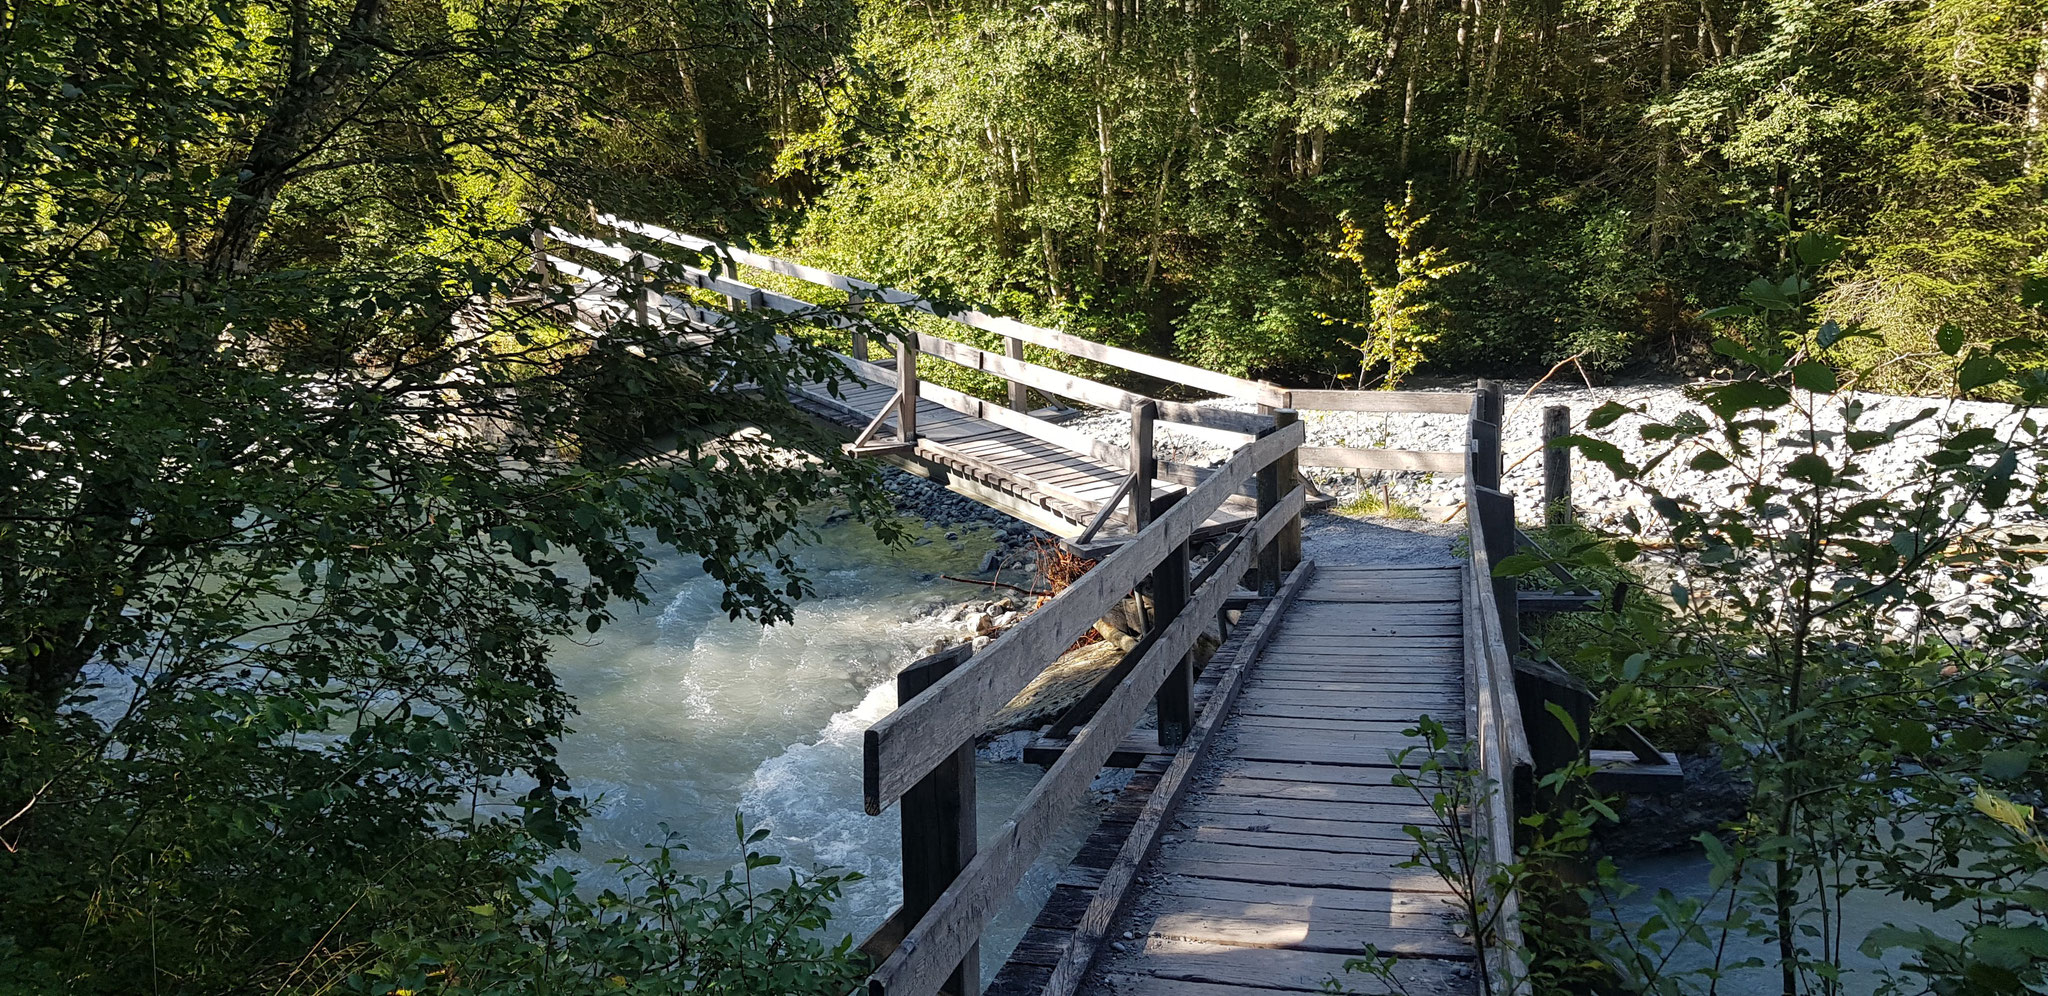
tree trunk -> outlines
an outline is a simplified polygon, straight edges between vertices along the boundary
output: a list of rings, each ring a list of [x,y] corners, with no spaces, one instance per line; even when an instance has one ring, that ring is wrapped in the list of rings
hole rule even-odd
[[[316,69],[289,79],[239,167],[237,185],[206,255],[207,270],[219,277],[248,269],[256,244],[269,223],[276,199],[300,166],[314,150],[306,147],[338,100],[341,87],[378,53],[374,42],[387,12],[388,0],[355,0],[354,8],[331,49]],[[294,63],[299,62],[303,48],[295,43]]]
[[[1664,248],[1664,226],[1669,204],[1668,181],[1672,135],[1669,125],[1660,124],[1655,128],[1656,160],[1653,176],[1653,209],[1650,228],[1650,254],[1653,259],[1660,258]],[[1662,12],[1660,97],[1668,98],[1671,90],[1673,55],[1673,27],[1670,4],[1666,3]]]
[[[1109,236],[1109,229],[1114,200],[1114,186],[1113,147],[1108,109],[1099,101],[1095,107],[1099,157],[1100,199],[1096,231],[1094,262],[1094,273],[1099,279],[1104,275]]]
[[[2048,115],[2048,21],[2040,25],[2041,40],[2039,44],[2036,68],[2031,79],[2024,126],[2026,138],[2022,169],[2028,172],[2032,170],[2039,152],[2044,115]]]

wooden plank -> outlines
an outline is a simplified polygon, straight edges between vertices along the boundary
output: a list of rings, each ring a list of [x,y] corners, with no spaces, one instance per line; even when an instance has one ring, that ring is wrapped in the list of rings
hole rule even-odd
[[[1463,712],[1463,696],[1459,693],[1431,689],[1391,688],[1376,691],[1345,693],[1294,690],[1283,686],[1263,686],[1245,694],[1245,701],[1277,705],[1345,706],[1363,708],[1411,708],[1446,709],[1457,712]]]
[[[1197,843],[1222,844],[1243,847],[1307,851],[1339,855],[1369,854],[1404,860],[1414,855],[1416,846],[1412,838],[1368,838],[1306,834],[1277,835],[1269,832],[1230,828],[1200,826],[1176,831],[1170,842],[1187,841]]]
[[[1263,994],[1283,994],[1307,992],[1323,993],[1329,991],[1319,985],[1314,987],[1290,985],[1254,985],[1241,981],[1222,984],[1178,978],[1164,978],[1140,974],[1119,973],[1104,973],[1100,978],[1107,992],[1120,996],[1259,996]],[[1347,987],[1342,992],[1373,996],[1390,991],[1382,988],[1360,989],[1355,986],[1365,985],[1378,986],[1377,979],[1360,981],[1346,976],[1341,983]]]
[[[1467,415],[1473,403],[1473,395],[1465,392],[1373,391],[1295,390],[1290,391],[1293,407],[1299,410],[1360,412],[1423,413]]]
[[[1432,810],[1418,802],[1407,804],[1345,802],[1221,794],[1206,794],[1187,801],[1188,812],[1216,813],[1313,819],[1385,825],[1395,829],[1408,824],[1434,826],[1436,818]]]
[[[1326,952],[1357,956],[1367,942],[1375,943],[1383,953],[1431,955],[1441,957],[1471,957],[1471,946],[1455,935],[1442,917],[1427,914],[1324,910],[1312,906],[1268,903],[1243,904],[1211,899],[1191,899],[1166,910],[1147,910],[1131,918],[1132,929],[1142,935],[1262,948]]]
[[[1303,561],[1264,607],[1253,629],[1242,637],[1251,652],[1240,649],[1229,670],[1218,679],[1187,739],[1163,775],[1104,878],[1104,882],[1078,922],[1071,939],[1043,992],[1048,996],[1072,996],[1111,925],[1127,899],[1139,869],[1145,865],[1188,786],[1192,775],[1203,763],[1218,731],[1229,716],[1243,680],[1254,664],[1260,631],[1276,628],[1294,598],[1314,574],[1314,561]],[[1228,584],[1217,580],[1204,588],[1227,593]],[[1249,559],[1252,552],[1241,545],[1232,559]]]
[[[1284,760],[1269,760],[1250,758],[1234,752],[1227,761],[1220,762],[1217,771],[1224,775],[1278,781],[1297,781],[1340,786],[1405,788],[1418,803],[1425,801],[1415,788],[1393,785],[1398,770],[1384,758],[1372,765],[1358,765],[1346,763],[1324,763],[1318,755],[1324,750],[1339,750],[1338,745],[1322,744],[1300,738],[1294,738],[1303,745],[1301,751]]]
[[[1422,892],[1450,892],[1449,886],[1432,871],[1396,868],[1407,859],[1382,856],[1358,856],[1340,866],[1305,860],[1309,857],[1329,858],[1333,856],[1307,852],[1239,848],[1231,849],[1226,845],[1199,845],[1226,853],[1240,853],[1247,859],[1263,854],[1267,860],[1217,860],[1163,855],[1154,867],[1158,873],[1187,875],[1248,882],[1317,887]]]
[[[1348,785],[1314,782],[1300,782],[1242,776],[1226,773],[1218,777],[1210,791],[1212,795],[1284,799],[1299,801],[1344,802],[1405,806],[1418,801],[1413,789],[1389,785]]]
[[[1373,976],[1345,972],[1344,964],[1358,954],[1284,951],[1165,938],[1148,937],[1136,944],[1130,957],[1120,959],[1111,969],[1119,975],[1115,990],[1120,996],[1186,993],[1193,995],[1185,986],[1190,983],[1316,992],[1325,992],[1324,980],[1339,978],[1350,992],[1375,996],[1389,993],[1436,994],[1476,992],[1469,966],[1462,961],[1430,958],[1400,959],[1394,970],[1395,989]],[[1127,969],[1174,983],[1167,987],[1146,990],[1121,980]]]
[[[1462,473],[1465,455],[1451,452],[1353,448],[1343,447],[1303,446],[1300,453],[1300,466],[1361,470],[1374,470],[1455,474]]]
[[[1379,733],[1399,734],[1415,725],[1413,721],[1368,721],[1241,715],[1236,718],[1234,728],[1241,733],[1296,730],[1313,731],[1324,737],[1344,737],[1348,740],[1362,740],[1366,734]],[[1463,734],[1461,717],[1445,717],[1444,726],[1455,736]]]
[[[1137,586],[1171,547],[1185,542],[1197,523],[1219,504],[1234,484],[1303,438],[1300,428],[1256,440],[1233,455],[1219,475],[1199,487],[1132,540],[978,654],[971,665],[944,678],[909,707],[897,710],[870,727],[865,736],[866,801],[869,813],[877,813],[944,756],[940,745],[980,734],[992,717],[1073,639]]]
[[[987,478],[1007,477],[1026,485],[1032,489],[1084,509],[1092,508],[1094,504],[1088,497],[1064,486],[1016,472],[998,462],[958,451],[944,444],[929,440],[919,440],[916,453],[922,457],[952,464],[981,473]]]
[[[1168,669],[1179,663],[1234,587],[1219,580],[1192,594],[1188,609],[1164,628],[1151,648],[1040,780],[1018,809],[910,932],[896,952],[876,968],[869,978],[870,993],[928,993],[979,939],[990,916],[1006,901],[1047,840],[1148,704]],[[1149,553],[1134,545],[1103,562],[1006,636],[1024,632],[1051,607],[1116,562],[1149,570],[1163,558],[1163,551]],[[1189,529],[1200,500],[1221,501],[1221,487],[1177,505],[1139,537],[1168,537],[1175,522]],[[975,674],[972,664],[936,684],[911,704],[911,709],[940,695],[949,680]],[[1234,566],[1223,571],[1224,578],[1239,576],[1250,562],[1253,546],[1244,543],[1232,557]],[[1232,460],[1270,459],[1259,441],[1242,450]],[[951,725],[977,733],[986,726],[986,712],[968,726]],[[1097,616],[1106,606],[1106,600],[1092,603]],[[1119,598],[1134,582],[1118,587]],[[1014,691],[989,709],[1006,704]],[[878,724],[869,731],[871,747]]]
[[[1200,808],[1198,800],[1179,812],[1180,821],[1189,833],[1205,830],[1232,830],[1262,833],[1282,841],[1293,836],[1313,836],[1323,839],[1351,839],[1413,844],[1402,823],[1364,823],[1341,820],[1318,819],[1226,812]],[[1150,891],[1156,895],[1162,890],[1155,888]]]
[[[1275,884],[1263,886],[1229,880],[1170,875],[1163,875],[1150,881],[1152,894],[1243,903],[1266,903],[1305,906],[1321,910],[1444,917],[1461,917],[1456,899],[1438,892],[1410,893],[1289,886]]]

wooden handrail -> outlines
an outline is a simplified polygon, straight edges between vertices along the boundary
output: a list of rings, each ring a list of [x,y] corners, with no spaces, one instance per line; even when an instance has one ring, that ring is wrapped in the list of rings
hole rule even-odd
[[[995,333],[1120,368],[1226,396],[1244,398],[1281,408],[1290,404],[1285,390],[1267,383],[1240,378],[1146,354],[972,310],[953,310],[916,294],[732,246],[609,215],[599,215],[599,223],[649,239],[715,255],[737,263],[847,292],[862,291],[869,300],[920,310],[955,323]]]
[[[910,707],[897,710],[876,723],[866,733],[866,807],[876,815],[943,757],[941,742],[949,741],[956,728],[972,728],[976,733],[1077,636],[1148,575],[1171,546],[1183,542],[1246,479],[1301,442],[1303,434],[1298,424],[1242,447],[1215,474],[1121,548],[978,654],[974,666],[943,679]]]
[[[1533,760],[1514,683],[1512,648],[1503,625],[1504,615],[1492,566],[1513,551],[1513,499],[1487,488],[1482,479],[1498,480],[1499,447],[1485,445],[1487,438],[1498,440],[1499,426],[1483,419],[1494,407],[1484,391],[1470,396],[1470,426],[1466,473],[1466,503],[1470,553],[1464,581],[1467,728],[1475,756],[1468,761],[1477,767],[1477,799],[1471,810],[1474,838],[1482,842],[1482,866],[1475,872],[1478,883],[1491,881],[1493,870],[1514,863],[1519,790]],[[1497,898],[1491,938],[1474,938],[1475,944],[1485,944],[1488,991],[1496,996],[1526,996],[1529,990],[1518,954],[1522,946],[1518,891],[1511,887]]]
[[[1182,612],[1172,620],[1161,620],[1160,634],[1008,820],[869,977],[870,995],[934,993],[979,940],[991,916],[1001,908],[1069,810],[1083,798],[1089,784],[1235,587],[1234,579],[1252,564],[1254,551],[1271,544],[1305,505],[1300,488],[1249,528],[1251,540],[1236,546],[1218,575],[1191,596]],[[1119,560],[1149,570],[1167,557],[1168,550],[1156,547],[1160,538],[1184,544],[1190,517],[1202,507],[1191,497],[1163,515],[1138,538],[1083,576],[1083,581]],[[980,657],[926,690],[910,705],[940,710],[941,692],[949,685],[987,687],[997,676]],[[1291,433],[1276,433],[1239,451],[1241,456],[1256,452],[1278,460]],[[986,724],[985,716],[977,724],[952,724],[931,733],[944,738]],[[1049,615],[1043,607],[1009,635]],[[1106,603],[1090,602],[1092,612],[1105,611]],[[973,714],[955,709],[953,716]]]

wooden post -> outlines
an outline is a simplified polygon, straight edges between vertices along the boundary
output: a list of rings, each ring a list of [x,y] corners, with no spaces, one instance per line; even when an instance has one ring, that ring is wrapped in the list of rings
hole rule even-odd
[[[1512,496],[1492,488],[1482,487],[1475,489],[1478,507],[1467,511],[1478,528],[1471,530],[1473,541],[1483,543],[1489,565],[1496,565],[1513,553],[1515,548],[1515,522]],[[1500,614],[1500,625],[1508,653],[1513,656],[1519,649],[1519,616],[1517,586],[1513,577],[1493,577],[1491,581]]]
[[[1556,439],[1570,433],[1571,416],[1569,406],[1547,406],[1544,410],[1542,427],[1544,483],[1544,511],[1546,524],[1554,526],[1568,523],[1574,519],[1571,491],[1571,451],[1567,448],[1552,448],[1550,444]]]
[[[918,352],[912,335],[905,335],[898,338],[896,371],[901,389],[898,396],[898,434],[900,442],[909,443],[916,441],[916,416],[919,393],[919,382],[917,370],[917,360]]]
[[[851,341],[850,354],[854,359],[869,360],[869,347],[867,335],[864,328],[857,326],[850,330]],[[864,319],[865,313],[865,298],[863,292],[856,289],[850,291],[846,312],[857,321]]]
[[[977,848],[975,761],[975,744],[971,737],[953,754],[902,795],[900,802],[904,923],[914,924],[921,919],[973,858]],[[915,662],[897,676],[899,708],[970,659],[971,647],[962,645]],[[980,991],[980,961],[978,945],[970,949],[940,992],[957,996],[976,996]]]
[[[651,291],[648,285],[647,276],[646,257],[636,253],[626,274],[627,284],[632,295],[632,308],[635,322],[641,329],[645,330],[651,327],[650,300]]]
[[[1472,464],[1475,483],[1482,488],[1498,489],[1500,482],[1499,476],[1501,443],[1499,426],[1491,421],[1474,420],[1470,426],[1474,451]]]
[[[1257,552],[1257,567],[1258,591],[1261,596],[1270,597],[1277,593],[1281,576],[1280,561],[1280,545],[1277,536],[1275,541]],[[1259,470],[1256,475],[1257,512],[1260,519],[1277,506],[1281,497],[1277,461]],[[1258,438],[1263,438],[1276,430],[1271,427],[1259,430]]]
[[[530,237],[532,247],[531,260],[531,270],[536,284],[543,298],[547,296],[549,284],[550,270],[547,260],[546,244],[548,236],[545,229],[537,224]]]
[[[721,261],[720,272],[724,279],[734,282],[738,282],[737,264],[728,256],[720,256]],[[726,295],[730,309],[735,311],[744,309],[747,303],[736,297]]]
[[[1194,721],[1193,690],[1193,658],[1191,653],[1183,656],[1166,675],[1155,697],[1157,717],[1157,742],[1163,748],[1177,748],[1185,741]],[[1162,631],[1183,613],[1189,598],[1189,551],[1187,542],[1182,542],[1170,551],[1151,575],[1154,610],[1151,623],[1154,631]]]
[[[1292,571],[1301,561],[1302,525],[1300,517],[1296,516],[1286,524],[1276,538],[1280,573]],[[1277,488],[1280,492],[1275,499],[1282,498],[1295,487],[1300,474],[1298,462],[1298,450],[1290,449],[1275,462]],[[1284,407],[1273,412],[1273,426],[1277,432],[1299,421],[1298,411]]]
[[[1499,382],[1488,379],[1480,379],[1477,386],[1481,395],[1480,418],[1482,422],[1489,423],[1494,427],[1490,452],[1481,452],[1483,457],[1479,469],[1480,479],[1478,483],[1482,486],[1496,489],[1500,487],[1504,463],[1502,444],[1504,433],[1504,389]]]
[[[1024,384],[1011,379],[1008,383],[1008,402],[1011,409],[1018,412],[1025,412],[1029,410],[1028,399],[1028,388]],[[1020,363],[1024,361],[1024,344],[1022,340],[1005,336],[1005,356]]]
[[[1154,453],[1154,426],[1157,414],[1157,403],[1148,399],[1137,404],[1132,411],[1130,446],[1130,468],[1134,476],[1129,495],[1131,532],[1136,533],[1151,523],[1153,516],[1153,483],[1157,475],[1157,465]]]

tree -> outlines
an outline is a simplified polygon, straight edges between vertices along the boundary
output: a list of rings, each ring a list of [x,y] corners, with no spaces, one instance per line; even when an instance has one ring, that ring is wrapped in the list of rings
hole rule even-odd
[[[1414,200],[1412,185],[1402,204],[1385,204],[1385,234],[1393,244],[1393,280],[1389,283],[1375,276],[1365,248],[1366,232],[1346,220],[1338,257],[1356,264],[1368,289],[1365,322],[1323,316],[1325,324],[1344,323],[1364,333],[1365,338],[1355,346],[1362,353],[1357,378],[1362,387],[1372,370],[1384,366],[1379,385],[1388,390],[1396,389],[1405,377],[1427,359],[1427,349],[1442,335],[1431,313],[1440,310],[1431,292],[1440,281],[1469,268],[1469,263],[1447,262],[1447,252],[1439,247],[1418,247],[1415,243],[1429,216],[1413,218]]]
[[[553,640],[600,629],[619,603],[644,599],[644,571],[661,547],[698,559],[725,587],[728,612],[774,622],[810,589],[791,557],[808,505],[831,498],[878,517],[886,508],[871,479],[785,401],[783,387],[838,370],[817,348],[776,343],[795,321],[748,314],[705,343],[627,324],[574,324],[525,285],[525,210],[592,187],[604,133],[579,91],[645,57],[600,15],[566,3],[424,7],[404,0],[229,6],[174,1],[148,4],[25,3],[7,7],[0,108],[0,415],[9,429],[0,472],[0,865],[10,891],[0,918],[0,975],[33,989],[214,991],[273,979],[364,947],[380,929],[437,922],[508,887],[544,849],[573,842],[580,806],[554,752],[574,709],[547,667]]]

